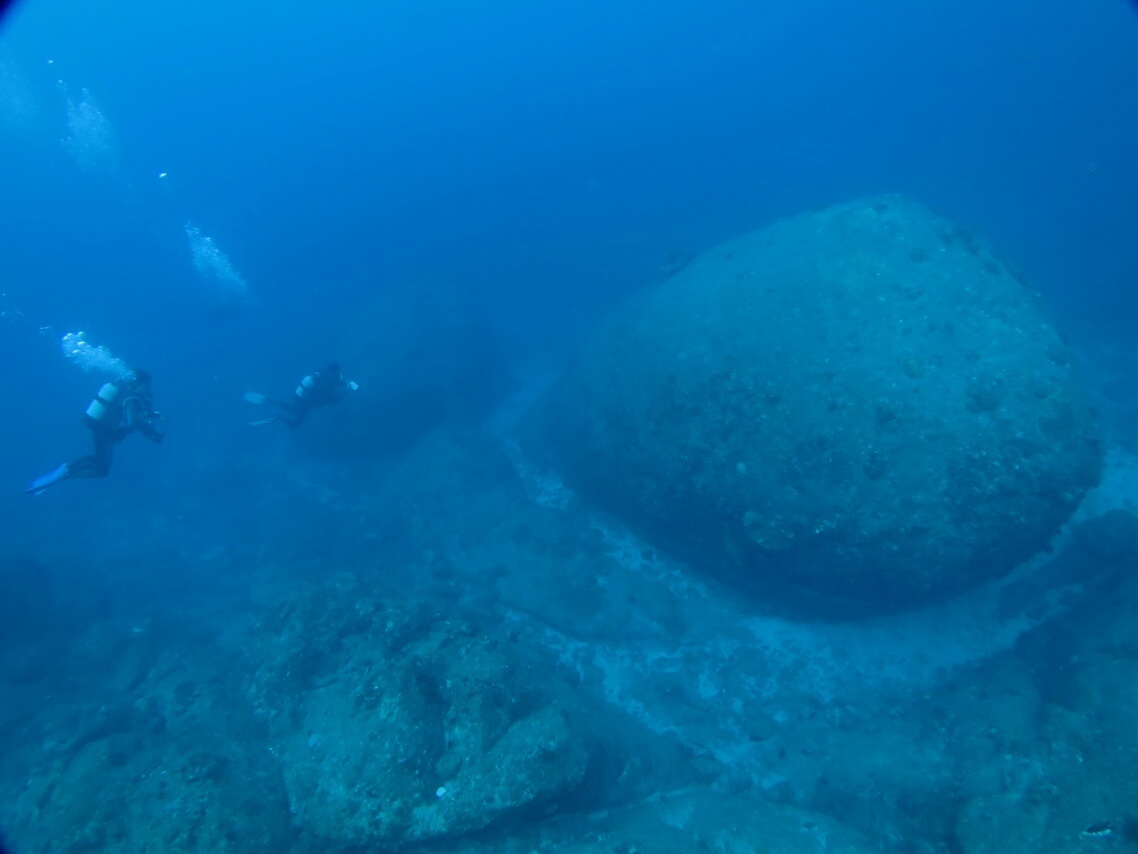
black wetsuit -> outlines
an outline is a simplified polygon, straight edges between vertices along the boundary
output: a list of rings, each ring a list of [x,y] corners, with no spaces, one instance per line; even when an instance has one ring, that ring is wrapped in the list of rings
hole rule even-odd
[[[302,380],[292,398],[287,401],[275,400],[269,401],[282,410],[278,418],[291,429],[296,429],[304,423],[310,411],[317,408],[338,404],[348,394],[349,386],[341,375],[331,375],[321,372],[314,372]]]
[[[93,453],[68,463],[66,478],[98,478],[107,476],[111,467],[114,446],[136,430],[153,441],[160,442],[165,435],[153,425],[157,417],[151,406],[149,395],[123,388],[119,393],[123,399],[112,404],[101,419],[84,416],[84,423],[92,432],[94,447]]]

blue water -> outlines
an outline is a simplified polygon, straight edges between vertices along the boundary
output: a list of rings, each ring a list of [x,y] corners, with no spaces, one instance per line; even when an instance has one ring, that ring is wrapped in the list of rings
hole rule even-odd
[[[465,380],[482,415],[535,375],[534,364],[554,363],[609,305],[657,276],[672,252],[693,252],[784,217],[871,193],[908,193],[981,234],[1047,298],[1055,324],[1071,339],[1104,348],[1131,346],[1138,301],[1138,9],[1122,0],[1077,3],[967,0],[822,2],[632,2],[286,2],[23,0],[0,18],[0,356],[4,447],[0,460],[2,540],[12,550],[79,560],[91,529],[128,524],[102,505],[177,515],[195,476],[227,461],[327,458],[317,440],[295,446],[249,432],[245,390],[287,392],[300,376],[334,358],[389,357],[384,332],[361,344],[376,296],[412,284],[464,306],[486,339],[447,341],[459,362],[490,353],[510,383],[481,374]],[[151,370],[169,438],[159,449],[136,437],[123,444],[107,482],[71,484],[35,502],[19,493],[32,478],[87,449],[78,417],[101,379],[64,358],[59,338],[78,329],[128,363]],[[195,266],[187,224],[209,237],[246,288],[236,298]],[[397,454],[434,421],[433,387],[404,393],[408,442],[374,440],[376,456]],[[348,483],[371,439],[354,436],[352,454],[330,455]],[[240,480],[194,500],[244,507]]]
[[[89,328],[98,341],[145,361],[160,375],[165,405],[215,411],[204,440],[230,431],[217,396],[194,392],[199,377],[214,373],[229,393],[259,367],[294,373],[331,350],[315,330],[389,282],[412,281],[457,288],[476,302],[511,339],[540,340],[650,277],[671,251],[699,249],[782,216],[875,191],[909,192],[984,234],[1052,298],[1069,327],[1123,334],[1138,265],[1130,239],[1138,210],[1135,20],[1128,4],[814,4],[542,4],[345,4],[316,14],[304,3],[195,5],[191,10],[37,0],[15,5],[3,32],[7,109],[19,115],[2,142],[5,293],[33,327]],[[248,282],[256,309],[237,322],[209,323],[207,298],[190,262],[183,227],[190,221],[214,238]],[[22,401],[36,387],[52,402],[82,383],[44,340],[8,330],[9,359],[23,364],[7,397]],[[116,162],[82,168],[64,149],[68,101],[87,89],[105,118]],[[25,448],[63,413],[23,406],[13,443]],[[3,478],[18,483],[28,472],[23,458]]]

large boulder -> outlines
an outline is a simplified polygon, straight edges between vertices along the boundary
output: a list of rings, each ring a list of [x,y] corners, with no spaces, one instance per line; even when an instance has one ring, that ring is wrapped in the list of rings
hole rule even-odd
[[[670,279],[637,295],[604,323],[535,415],[532,446],[551,450],[566,480],[661,544],[670,545],[725,580],[822,614],[896,609],[935,600],[1001,575],[1045,546],[1099,476],[1102,456],[1096,416],[1080,386],[1074,359],[1024,283],[968,232],[909,198],[888,196],[841,205],[779,223],[706,252]]]

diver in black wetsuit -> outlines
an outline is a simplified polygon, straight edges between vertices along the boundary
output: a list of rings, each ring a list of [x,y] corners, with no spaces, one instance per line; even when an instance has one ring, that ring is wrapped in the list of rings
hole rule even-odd
[[[91,430],[94,445],[93,453],[66,464],[36,479],[24,493],[39,495],[51,486],[65,479],[105,477],[110,471],[114,446],[136,430],[158,444],[166,435],[154,425],[160,416],[153,410],[151,380],[148,371],[137,370],[103,385],[84,413],[83,422]]]
[[[344,379],[339,363],[331,362],[321,371],[311,373],[302,379],[289,400],[275,400],[256,393],[246,393],[246,400],[253,403],[269,403],[279,408],[280,412],[272,417],[253,422],[254,427],[281,420],[289,429],[295,429],[303,424],[309,413],[314,409],[338,404],[349,392],[357,389],[359,384]]]

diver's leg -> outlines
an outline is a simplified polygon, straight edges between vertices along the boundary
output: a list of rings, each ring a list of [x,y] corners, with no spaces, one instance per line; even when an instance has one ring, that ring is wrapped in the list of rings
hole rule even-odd
[[[267,401],[281,410],[274,420],[280,420],[291,429],[295,429],[303,423],[307,415],[308,407],[297,400],[283,401],[274,399]]]
[[[105,430],[93,430],[94,450],[92,454],[78,459],[68,465],[67,478],[103,478],[109,473],[113,454],[114,440]]]
[[[50,487],[63,480],[77,478],[98,478],[105,477],[109,471],[113,454],[114,436],[103,427],[92,427],[93,453],[62,465],[56,469],[36,479],[28,489],[23,491],[28,494],[40,495]]]
[[[93,476],[98,477],[105,477],[109,474],[113,457],[113,452],[115,441],[111,436],[102,434],[96,436],[95,449],[95,456],[97,463],[97,473]]]
[[[295,430],[303,424],[308,414],[308,407],[294,407],[287,412],[283,416],[284,423],[291,429]]]

